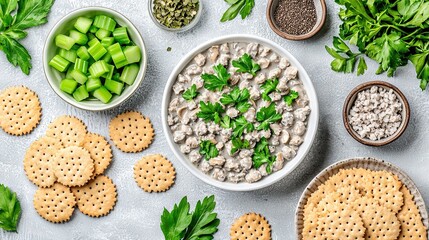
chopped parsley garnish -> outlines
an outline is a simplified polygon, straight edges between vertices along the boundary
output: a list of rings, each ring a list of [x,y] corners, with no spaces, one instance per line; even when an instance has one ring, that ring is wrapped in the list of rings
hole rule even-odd
[[[221,127],[225,129],[232,128],[232,124],[231,119],[228,115],[225,115],[221,120],[219,124],[220,124]]]
[[[256,76],[256,73],[261,70],[261,69],[260,65],[255,62],[251,57],[249,54],[245,53],[242,57],[237,60],[232,61],[232,65],[236,68],[238,68],[237,71],[237,72],[242,73],[249,73],[253,75],[254,76]]]
[[[268,96],[270,93],[275,91],[277,86],[279,82],[280,81],[276,78],[274,79],[267,79],[265,83],[261,85],[261,89],[263,89],[262,94],[262,99],[266,101],[271,101],[271,98]]]
[[[230,150],[231,155],[235,153],[239,150],[242,149],[246,149],[250,148],[250,144],[248,140],[243,140],[239,138],[232,138],[232,145],[231,152]]]
[[[202,119],[206,122],[210,121],[214,121],[215,123],[219,124],[219,123],[221,119],[221,114],[225,112],[221,104],[217,103],[213,104],[209,102],[207,103],[202,102],[204,101],[200,101],[200,112],[197,113],[197,117],[201,118]]]
[[[239,89],[239,87],[235,87],[229,94],[223,94],[221,99],[220,100],[221,103],[226,106],[227,105],[231,104],[235,106],[236,106],[237,110],[241,112],[242,113],[246,112],[251,106],[251,105],[248,101],[250,97],[250,94],[248,89],[246,88],[242,90]]]
[[[206,161],[219,155],[219,152],[215,144],[208,140],[207,140],[200,142],[200,148],[199,153],[203,155]]]
[[[274,123],[282,119],[282,115],[278,113],[277,113],[274,102],[269,105],[271,106],[266,107],[262,107],[256,114],[256,120],[261,123],[260,124],[257,128],[257,130],[267,130],[270,128],[270,124]]]
[[[233,126],[233,132],[232,136],[236,138],[237,137],[241,137],[245,131],[248,133],[254,130],[254,126],[252,123],[248,122],[246,118],[245,117],[241,115],[241,116],[235,119],[232,126]]]
[[[197,88],[195,84],[194,84],[182,94],[182,96],[185,100],[189,101],[197,97],[199,93],[198,94]]]
[[[299,97],[299,93],[293,90],[289,90],[291,91],[284,97],[284,101],[286,102],[288,106],[292,106],[294,100],[295,100]]]
[[[214,91],[222,91],[223,87],[224,87],[228,85],[228,81],[231,75],[230,75],[225,67],[221,64],[218,65],[213,67],[215,74],[202,74],[201,77],[204,81],[204,87],[209,90]]]
[[[266,163],[267,164],[266,169],[267,173],[271,173],[273,164],[276,160],[276,157],[271,155],[270,149],[269,148],[267,139],[264,136],[256,145],[254,153],[252,157],[253,163],[254,168],[258,168],[264,164]]]

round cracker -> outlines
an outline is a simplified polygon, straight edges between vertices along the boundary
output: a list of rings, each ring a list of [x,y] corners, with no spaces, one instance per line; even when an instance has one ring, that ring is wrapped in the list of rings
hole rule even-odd
[[[83,146],[89,153],[91,157],[94,161],[94,177],[98,175],[103,174],[111,162],[113,156],[112,153],[111,147],[107,140],[102,136],[98,134],[92,133],[88,133],[85,138],[83,142]]]
[[[66,148],[59,150],[55,156],[54,165],[54,172],[58,182],[64,185],[71,187],[82,186],[88,182],[92,178],[94,171],[94,162],[91,158],[89,153],[85,148],[75,146],[71,146]]]
[[[163,192],[168,190],[174,183],[176,174],[175,169],[170,161],[163,156],[159,154],[155,154],[153,155],[149,155],[144,157],[134,165],[134,177],[137,185],[147,192]]]
[[[396,176],[390,172],[384,171],[373,171],[371,174],[371,179],[366,183],[368,184],[367,188],[370,189],[372,197],[381,205],[391,210],[395,213],[398,213],[401,209],[404,203],[403,194],[400,190],[402,186],[402,182],[398,180]]]
[[[4,89],[0,94],[0,127],[8,134],[19,136],[32,132],[38,125],[41,119],[42,111],[39,99],[35,92],[24,86],[15,86]]]
[[[56,138],[62,142],[65,147],[74,146],[81,146],[87,133],[87,128],[85,124],[79,119],[73,116],[60,116],[50,123],[47,130],[46,135],[52,137]]]
[[[258,240],[267,240],[271,239],[271,227],[268,221],[260,214],[252,213],[248,213],[235,220],[231,227],[230,232],[230,240],[243,240],[247,239]]]
[[[335,190],[335,191],[328,194],[319,202],[316,208],[317,213],[321,213],[323,212],[328,211],[335,205],[346,205],[353,204],[353,202],[362,197],[362,196],[358,190],[352,186],[344,186],[346,187],[341,187]]]
[[[114,207],[116,203],[117,197],[116,199],[117,194],[116,187],[110,178],[103,175],[98,176],[87,184],[85,186],[72,188],[72,190],[77,199],[77,204],[80,211],[85,214],[92,217],[99,217],[107,215]]]
[[[50,137],[44,136],[31,144],[25,155],[24,160],[24,169],[28,179],[36,185],[40,187],[51,187],[55,182],[57,178],[54,173],[54,164],[53,162],[55,154],[63,147],[61,143],[56,139]]]
[[[33,203],[36,210],[41,217],[48,221],[55,223],[59,223],[69,221],[73,213],[76,203],[75,197],[71,191],[70,188],[56,182],[52,187],[46,188],[39,188],[36,192],[34,196]]]
[[[403,194],[404,204],[402,208],[399,212],[397,216],[401,224],[401,232],[399,236],[398,240],[403,240],[416,239],[427,240],[427,227],[423,224],[421,215],[419,210],[414,201],[414,197],[409,190],[404,184],[401,189],[401,191]]]
[[[121,114],[112,119],[110,123],[109,128],[110,138],[119,149],[124,152],[129,153],[133,153],[140,152],[149,147],[153,140],[155,134],[150,119],[144,116],[140,112],[134,111],[130,111]]]

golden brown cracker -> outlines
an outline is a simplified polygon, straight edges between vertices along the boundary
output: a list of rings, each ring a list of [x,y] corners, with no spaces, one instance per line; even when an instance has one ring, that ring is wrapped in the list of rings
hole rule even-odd
[[[104,137],[98,134],[92,133],[88,133],[85,138],[83,142],[83,146],[89,153],[91,157],[94,161],[94,177],[98,175],[103,174],[109,165],[113,157],[111,147],[110,145]]]
[[[268,221],[260,214],[252,213],[248,213],[235,220],[231,227],[230,232],[230,240],[243,240],[247,239],[258,240],[271,240],[271,227]]]
[[[85,148],[75,146],[71,146],[66,148],[59,150],[55,156],[54,165],[54,172],[58,182],[64,185],[71,187],[81,186],[85,184],[92,178],[94,171],[94,162],[91,158],[89,153]]]
[[[60,116],[50,123],[47,130],[46,135],[52,137],[59,139],[65,147],[74,146],[81,146],[84,140],[87,133],[87,128],[85,124],[79,119],[73,116]]]
[[[149,147],[153,140],[155,134],[150,119],[144,116],[140,112],[134,111],[130,111],[121,114],[112,119],[109,126],[110,138],[114,143],[121,151],[129,153],[133,153],[140,152]]]
[[[114,207],[116,203],[117,198],[117,194],[116,187],[113,182],[109,177],[103,175],[99,175],[94,179],[84,186],[72,188],[72,190],[77,199],[77,204],[80,211],[85,214],[92,217],[99,217],[107,215]]]
[[[34,196],[33,203],[36,210],[41,217],[48,221],[55,223],[59,223],[69,221],[73,213],[76,203],[75,197],[71,191],[69,187],[64,186],[59,183],[55,183],[54,185],[48,188],[39,188],[36,192]]]
[[[332,208],[332,206],[336,205],[340,205],[341,206],[353,204],[356,200],[362,197],[362,196],[357,189],[352,186],[345,186],[338,188],[333,192],[329,193],[323,197],[321,201],[317,204],[316,210],[319,214],[320,213],[327,211]]]
[[[4,89],[0,93],[0,127],[8,134],[20,136],[32,132],[38,125],[41,119],[42,111],[39,99],[35,92],[24,86],[15,86]]]
[[[176,174],[175,169],[170,161],[163,156],[159,154],[155,154],[153,155],[149,155],[144,157],[134,165],[134,177],[137,185],[147,192],[163,192],[168,190],[174,183]]]
[[[403,198],[403,194],[400,190],[402,185],[402,182],[398,180],[396,176],[390,172],[384,171],[372,171],[371,174],[371,178],[369,182],[367,188],[371,190],[373,198],[378,201],[379,204],[391,210],[395,213],[398,213],[402,207],[403,203],[404,203]]]
[[[427,227],[423,224],[421,215],[419,210],[414,201],[414,197],[409,190],[404,184],[400,190],[403,194],[404,204],[402,208],[399,212],[397,216],[401,224],[401,231],[398,240],[403,240],[416,239],[427,240]]]
[[[61,143],[56,139],[50,137],[44,136],[31,144],[25,155],[24,160],[24,169],[28,179],[38,186],[41,187],[51,187],[55,182],[57,178],[54,173],[54,157],[57,152],[63,147]]]
[[[315,211],[308,211],[308,213],[305,218],[304,221],[302,233],[302,239],[305,240],[311,240],[324,238],[321,230],[318,224],[318,220],[319,214]]]
[[[325,185],[334,187],[334,189],[345,186],[353,186],[360,191],[361,194],[364,195],[371,194],[368,192],[367,185],[371,179],[371,175],[372,171],[367,169],[357,168],[353,168],[351,169],[342,169],[336,174],[330,177],[325,183]]]

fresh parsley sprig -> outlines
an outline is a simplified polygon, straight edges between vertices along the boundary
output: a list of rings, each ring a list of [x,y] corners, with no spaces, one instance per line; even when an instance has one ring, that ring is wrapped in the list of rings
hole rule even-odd
[[[188,101],[192,100],[197,97],[199,93],[198,93],[197,89],[196,84],[193,84],[190,88],[185,91],[182,95],[183,98]]]
[[[227,94],[223,94],[221,99],[220,100],[221,103],[226,106],[227,105],[232,104],[230,105],[236,106],[237,110],[243,113],[247,112],[251,105],[248,101],[250,97],[250,94],[248,89],[246,88],[242,90],[239,89],[239,87],[235,87],[231,92]]]
[[[353,53],[349,47],[345,43],[345,42],[338,37],[334,37],[333,44],[334,49],[327,46],[324,47],[330,55],[335,58],[331,63],[331,69],[338,72],[350,73],[354,71],[357,60],[359,59],[357,74],[358,76],[363,74],[367,68],[367,66],[364,57],[359,57],[362,53]]]
[[[254,130],[255,128],[253,124],[247,121],[247,119],[242,115],[240,116],[234,120],[232,125],[233,127],[233,131],[232,135],[234,138],[238,138],[242,136],[245,131],[248,133]]]
[[[276,161],[276,157],[272,155],[270,151],[268,142],[266,138],[262,137],[261,139],[256,145],[253,156],[252,157],[253,165],[255,168],[259,168],[261,166],[266,163],[267,164],[266,169],[267,173],[271,173],[272,171],[272,166],[275,161]]]
[[[210,160],[210,159],[218,156],[219,154],[219,152],[215,144],[208,140],[205,140],[200,142],[200,148],[199,153],[203,155],[206,160]]]
[[[217,102],[218,103],[213,104],[210,102],[204,103],[206,102],[200,101],[200,112],[197,113],[197,117],[201,118],[202,119],[206,122],[211,121],[213,121],[218,124],[220,123],[222,113],[226,112],[225,111],[222,106],[222,105]]]
[[[251,57],[249,54],[245,53],[242,57],[237,60],[233,60],[232,63],[232,64],[236,69],[237,67],[237,72],[242,73],[249,73],[254,76],[256,76],[256,73],[261,70],[261,69],[260,65],[255,62]]]
[[[21,208],[20,203],[17,197],[16,193],[13,192],[7,187],[0,183],[0,228],[1,228],[7,231],[16,231],[18,222],[21,212]]]
[[[288,106],[292,106],[293,103],[297,98],[298,100],[299,94],[297,91],[291,90],[290,91],[287,95],[284,96],[284,100]]]
[[[227,115],[226,115],[221,119],[220,123],[219,123],[222,128],[227,129],[232,128],[232,123],[231,118]]]
[[[209,90],[214,91],[222,91],[222,89],[226,86],[228,86],[228,81],[231,75],[230,75],[225,67],[221,64],[220,64],[213,67],[215,74],[208,74],[206,73],[201,75],[201,77],[204,81],[204,87]]]
[[[272,101],[272,99],[268,96],[270,93],[275,91],[279,82],[280,81],[276,78],[272,79],[269,79],[264,82],[261,86],[262,92],[262,99],[266,101]]]
[[[250,14],[252,10],[255,5],[255,0],[226,0],[224,1],[230,5],[231,5],[223,15],[220,22],[224,22],[229,21],[235,19],[239,12],[243,20],[244,19]]]
[[[273,104],[272,102],[268,107],[262,107],[256,114],[256,120],[261,124],[255,129],[260,130],[269,130],[270,126],[270,124],[277,122],[282,119],[282,115],[278,113],[277,113],[274,102]]]
[[[231,143],[232,141],[232,145],[231,152],[230,150],[231,155],[235,153],[239,150],[243,149],[247,149],[250,148],[250,144],[248,140],[244,139],[243,141],[241,138],[232,138]]]

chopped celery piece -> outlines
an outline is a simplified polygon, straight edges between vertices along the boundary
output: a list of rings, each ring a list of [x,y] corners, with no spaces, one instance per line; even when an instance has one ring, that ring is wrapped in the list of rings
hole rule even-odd
[[[116,43],[108,47],[108,50],[112,57],[113,61],[118,69],[122,67],[127,64],[123,64],[125,61],[126,63],[126,58],[123,52],[119,43]]]
[[[89,41],[97,37],[93,34],[92,33],[88,33],[87,36],[89,40]]]
[[[103,86],[101,86],[101,87],[97,89],[93,92],[93,96],[98,99],[104,103],[108,103],[112,97],[112,94]]]
[[[91,76],[97,78],[101,76],[110,70],[107,63],[105,61],[101,60],[96,62],[89,67],[89,71]]]
[[[68,61],[74,63],[76,60],[77,56],[76,51],[72,50],[69,50],[61,49],[60,48],[59,55]]]
[[[70,76],[80,84],[83,84],[87,81],[88,77],[83,73],[76,69],[74,69],[70,72]]]
[[[74,91],[73,96],[74,99],[79,102],[88,98],[89,96],[89,94],[84,85],[81,86]]]
[[[96,61],[100,59],[107,51],[101,44],[98,39],[95,38],[88,43],[90,47],[89,47],[88,51],[89,53]]]
[[[81,46],[77,51],[77,56],[83,60],[89,60],[91,56],[90,55],[87,48],[85,46]]]
[[[70,62],[59,55],[56,55],[49,63],[50,66],[54,68],[60,72],[62,72],[66,71],[70,64]]]
[[[86,34],[90,28],[92,24],[93,20],[85,17],[79,17],[74,25],[75,28],[82,33]]]
[[[86,74],[88,70],[89,65],[88,61],[87,61],[77,58],[74,66],[74,69],[78,70],[83,73]]]
[[[102,39],[110,36],[111,34],[111,32],[107,30],[103,29],[99,29],[95,34],[98,39],[102,40]]]
[[[132,64],[130,65],[129,65],[124,68],[120,77],[120,80],[129,85],[132,85],[134,82],[139,72],[139,66],[136,64]]]
[[[112,58],[110,54],[111,53],[107,53],[103,56],[102,60],[106,61],[105,62],[110,64],[112,62]]]
[[[112,37],[106,37],[102,39],[101,42],[102,46],[106,48],[114,43],[114,38]]]
[[[128,46],[127,48],[126,46],[123,52],[126,57],[128,64],[135,63],[139,62],[141,59],[141,51],[139,47],[137,46]]]
[[[126,27],[119,27],[121,28],[117,28],[113,31],[113,35],[116,41],[122,45],[123,44],[129,44],[130,42],[130,40],[128,36],[127,29]]]
[[[112,79],[116,81],[120,81],[120,73],[117,72],[113,74]]]
[[[68,36],[61,34],[60,34],[55,37],[55,42],[56,46],[66,50],[70,50],[73,46],[76,43],[74,39]]]
[[[74,68],[74,64],[70,64],[70,65],[67,70],[65,78],[68,79],[73,79],[70,74],[71,72]]]
[[[112,79],[114,71],[115,71],[115,66],[111,65],[108,64],[109,71],[102,75],[103,78],[108,79]]]
[[[124,83],[115,81],[110,79],[106,79],[104,86],[111,92],[116,94],[119,95],[121,94],[124,87]]]
[[[98,30],[99,29],[95,26],[93,25],[89,28],[89,32],[95,34]]]
[[[72,79],[63,79],[60,83],[60,90],[69,94],[72,94],[74,92],[78,85],[78,84],[79,83]]]
[[[88,92],[92,92],[102,86],[101,80],[98,78],[89,77],[86,83],[86,89]]]
[[[88,38],[87,35],[84,34],[78,31],[74,30],[70,30],[70,32],[69,36],[74,39],[76,44],[83,45],[84,45],[88,42]]]
[[[94,20],[94,21],[93,25],[98,28],[104,29],[113,32],[115,29],[116,25],[116,21],[111,18],[104,15],[97,15]]]

